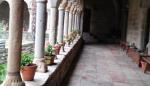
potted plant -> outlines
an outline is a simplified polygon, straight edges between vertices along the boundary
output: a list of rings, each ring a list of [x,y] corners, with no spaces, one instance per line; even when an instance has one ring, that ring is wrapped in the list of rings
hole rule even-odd
[[[32,63],[34,55],[32,54],[26,53],[22,53],[21,58],[21,69],[22,79],[26,81],[30,81],[34,80],[34,76],[37,68],[37,65]]]
[[[59,55],[61,47],[61,45],[57,43],[54,45],[55,53],[57,55]]]
[[[54,60],[56,55],[55,55],[53,47],[49,44],[47,47],[46,49],[45,47],[45,63],[48,65],[50,65],[54,64]]]
[[[67,43],[69,45],[70,45],[72,40],[70,36],[68,36],[70,35],[66,36],[64,40],[66,44]]]

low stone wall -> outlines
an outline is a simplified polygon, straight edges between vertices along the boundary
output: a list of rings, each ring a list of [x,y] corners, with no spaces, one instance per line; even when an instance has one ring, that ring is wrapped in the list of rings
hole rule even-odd
[[[4,47],[5,48],[0,48],[0,64],[5,63],[7,62],[8,50],[8,49]],[[26,43],[28,44],[23,44],[22,48],[22,52],[25,52],[30,53],[34,51],[34,44],[32,43]]]
[[[76,57],[79,53],[82,48],[83,43],[83,39],[82,38],[78,40],[78,41],[70,51],[65,57],[61,63],[57,68],[55,71],[55,73],[54,71],[52,75],[51,73],[51,75],[44,86],[63,86],[61,84],[64,79],[64,78],[69,70],[71,66],[72,62],[73,64],[74,59],[76,59]]]

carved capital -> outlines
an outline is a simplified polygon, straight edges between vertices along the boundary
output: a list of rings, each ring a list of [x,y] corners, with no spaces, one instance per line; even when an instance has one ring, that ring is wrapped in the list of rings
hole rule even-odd
[[[71,7],[72,3],[70,2],[68,2],[66,8],[65,6],[65,11],[69,11]]]
[[[66,2],[62,2],[59,6],[59,10],[66,9],[64,8],[68,5],[67,4]]]

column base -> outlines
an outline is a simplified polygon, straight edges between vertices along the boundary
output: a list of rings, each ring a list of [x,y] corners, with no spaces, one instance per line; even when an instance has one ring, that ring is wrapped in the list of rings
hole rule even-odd
[[[42,72],[43,73],[47,72],[48,69],[46,63],[45,62],[45,58],[41,58],[39,59],[34,59],[33,64],[34,62],[37,66],[37,72]]]
[[[2,84],[2,86],[25,86],[25,84],[22,80],[20,75],[14,76],[10,76],[8,75],[5,80]]]

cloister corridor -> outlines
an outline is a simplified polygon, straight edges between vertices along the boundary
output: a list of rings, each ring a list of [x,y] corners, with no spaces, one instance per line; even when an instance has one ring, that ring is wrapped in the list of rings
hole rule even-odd
[[[150,86],[150,0],[0,0],[0,86]]]
[[[149,79],[150,81],[150,74],[144,74],[138,66],[133,62],[131,58],[126,55],[126,54],[118,45],[114,44],[96,44],[96,40],[92,39],[93,38],[88,35],[87,34],[85,38],[84,36],[85,42],[85,44],[77,62],[75,65],[75,68],[73,69],[73,73],[70,74],[71,77],[69,77],[68,84],[63,86],[150,86]],[[88,40],[85,39],[89,38],[88,39]]]

